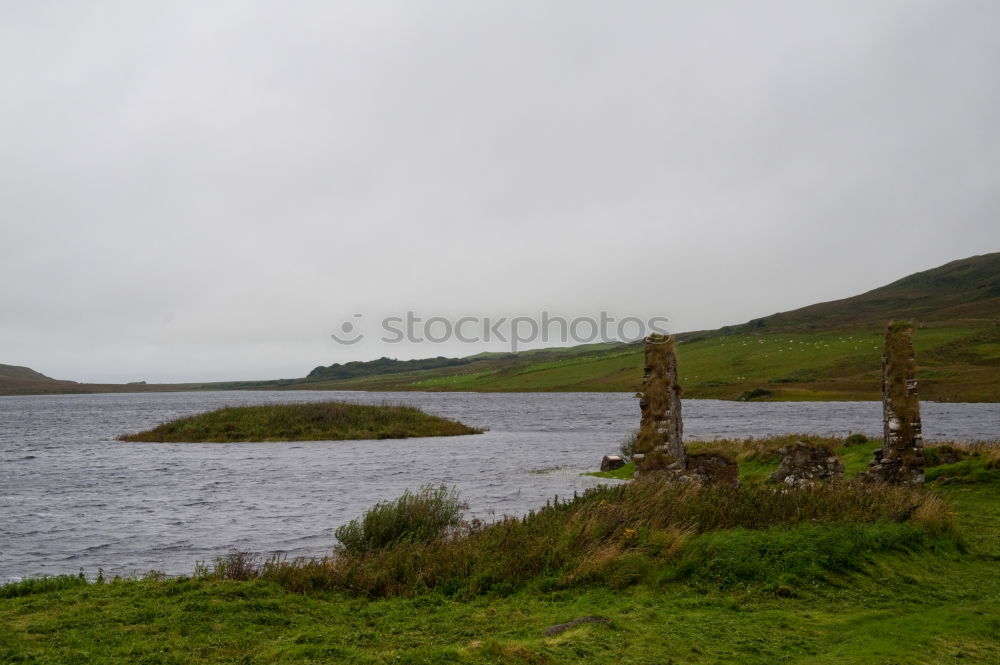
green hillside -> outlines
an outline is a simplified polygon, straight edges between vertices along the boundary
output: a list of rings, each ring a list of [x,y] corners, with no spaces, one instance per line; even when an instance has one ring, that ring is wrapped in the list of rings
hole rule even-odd
[[[891,319],[908,318],[919,326],[914,339],[918,360],[921,395],[926,399],[946,401],[1000,401],[1000,252],[952,262],[854,297],[810,306],[715,330],[679,334],[680,378],[687,397],[733,399],[755,395],[757,399],[806,400],[837,399],[878,399],[883,327]],[[460,363],[423,370],[380,373],[375,368],[347,379],[325,380],[321,377],[291,387],[318,389],[497,391],[637,391],[642,372],[642,352],[638,346],[603,345],[460,359]]]
[[[877,329],[832,332],[736,334],[712,336],[684,342],[679,344],[680,378],[686,397],[736,399],[755,389],[770,391],[765,400],[879,399],[882,332]],[[617,350],[579,354],[566,353],[564,358],[538,362],[517,358],[500,361],[481,361],[464,365],[461,371],[434,370],[365,377],[342,381],[303,382],[292,388],[321,389],[499,391],[638,391],[642,372],[642,353],[640,348],[621,346]],[[983,326],[923,325],[914,337],[919,363],[920,394],[926,399],[945,401],[998,401],[1000,394],[1000,325]]]
[[[855,329],[880,326],[890,319],[909,319],[921,322],[996,321],[1000,318],[1000,251],[954,261],[939,267],[910,275],[887,285],[857,296],[813,305],[753,320],[745,324],[721,329],[727,332],[747,332],[765,330],[823,330],[835,328]]]
[[[0,364],[0,378],[7,379],[37,381],[53,381],[53,379],[31,369],[26,367]]]
[[[41,393],[53,390],[57,392],[69,386],[72,382],[58,381],[27,367],[10,365],[0,364],[0,394]]]

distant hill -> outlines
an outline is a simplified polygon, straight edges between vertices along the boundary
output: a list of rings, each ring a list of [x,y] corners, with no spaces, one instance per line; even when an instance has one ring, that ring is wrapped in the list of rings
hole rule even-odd
[[[329,366],[320,366],[313,369],[307,376],[307,380],[328,380],[347,379],[365,376],[400,373],[404,372],[460,366],[474,362],[474,358],[449,358],[441,357],[403,361],[384,357],[371,361],[355,361],[342,364],[335,363]]]
[[[52,382],[55,380],[31,369],[26,367],[0,364],[0,379]]]
[[[328,381],[376,377],[399,374],[409,374],[426,370],[442,370],[446,372],[462,371],[458,369],[469,365],[482,366],[501,366],[512,363],[525,362],[539,362],[577,356],[598,351],[604,351],[620,348],[622,344],[612,343],[610,344],[590,344],[568,347],[529,350],[519,353],[483,353],[460,358],[448,358],[440,356],[426,359],[398,360],[385,357],[370,361],[357,361],[314,368],[306,377],[306,381]]]
[[[734,399],[756,395],[761,399],[878,399],[882,331],[888,320],[909,319],[919,325],[915,340],[923,398],[958,401],[1000,401],[1000,252],[960,260],[902,278],[890,284],[850,298],[813,305],[714,330],[678,334],[681,381],[687,397]],[[318,389],[519,391],[634,391],[640,387],[642,354],[637,345],[618,344],[450,359],[431,359],[439,365],[422,369],[396,361],[394,372],[381,372],[371,363],[365,372],[331,381],[316,373],[309,381],[290,387]]]
[[[737,325],[679,334],[680,379],[687,397],[729,399],[741,398],[798,400],[879,399],[882,332],[887,321],[910,318],[919,326],[914,338],[922,398],[955,401],[1000,401],[1000,252],[960,260],[902,278],[890,284],[856,296],[771,315]],[[473,391],[635,391],[641,386],[642,352],[638,344],[595,344],[512,353],[484,353],[466,357],[395,360],[389,358],[316,367],[304,378],[254,382],[149,385],[85,384],[54,380],[27,368],[0,365],[0,394],[87,392],[138,392],[176,390],[297,389]]]
[[[0,364],[0,394],[27,394],[44,393],[52,391],[61,392],[75,384],[71,382],[61,381],[53,379],[27,367],[10,365]]]
[[[260,381],[170,384],[147,384],[143,382],[137,382],[125,384],[95,384],[53,379],[27,367],[0,364],[0,395],[63,394],[115,393],[132,392],[157,392],[211,390],[233,390],[263,388],[274,389],[301,382],[303,379],[291,379]]]
[[[1000,320],[1000,253],[991,253],[951,262],[939,267],[910,275],[887,285],[853,297],[813,305],[753,320],[742,325],[721,328],[717,333],[799,330],[823,330],[881,325],[890,319],[903,319],[921,322],[963,321],[971,323]]]

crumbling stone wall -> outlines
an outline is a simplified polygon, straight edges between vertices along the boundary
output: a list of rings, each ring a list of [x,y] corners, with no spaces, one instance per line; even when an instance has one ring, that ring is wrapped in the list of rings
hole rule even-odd
[[[683,475],[690,479],[709,485],[727,485],[733,487],[739,487],[739,464],[723,455],[711,453],[694,453],[686,456],[686,470]]]
[[[677,362],[673,337],[652,335],[645,339],[643,389],[640,398],[641,421],[635,447],[638,468],[643,471],[654,470],[683,470],[686,466],[686,457],[682,439],[681,390],[677,380]]]
[[[739,486],[739,469],[736,463],[721,455],[707,453],[687,455],[683,442],[683,424],[681,410],[681,388],[678,382],[677,360],[674,341],[670,336],[652,335],[645,340],[644,354],[645,360],[642,392],[640,396],[641,421],[634,445],[637,473],[658,472],[669,482],[693,482]]]
[[[834,452],[828,448],[813,445],[799,441],[790,446],[784,447],[778,451],[781,456],[781,462],[778,469],[770,475],[769,479],[773,482],[783,483],[792,486],[802,486],[821,481],[829,481],[841,479],[844,475],[844,466]]]
[[[924,461],[920,414],[912,339],[913,327],[909,323],[893,322],[886,328],[885,349],[882,361],[882,380],[884,431],[884,447],[874,452],[874,457],[865,476],[870,479],[893,483],[911,484],[924,482]]]

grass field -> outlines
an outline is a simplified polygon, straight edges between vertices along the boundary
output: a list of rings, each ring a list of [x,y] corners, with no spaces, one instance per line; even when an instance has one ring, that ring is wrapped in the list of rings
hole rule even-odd
[[[0,587],[0,663],[659,663],[944,664],[1000,662],[1000,491],[995,455],[983,455],[936,468],[934,476],[953,479],[934,493],[951,507],[935,507],[934,529],[897,521],[810,523],[809,519],[785,526],[707,530],[676,545],[624,524],[607,532],[589,562],[605,572],[563,584],[546,573],[518,587],[497,587],[472,596],[431,587],[384,600],[342,591],[289,592],[278,579],[230,580],[209,573],[180,579],[86,582],[72,576]],[[598,516],[628,505],[628,492],[610,491],[544,510],[541,524],[548,527],[559,514],[569,528],[590,528],[607,522],[574,522],[573,516]],[[777,438],[739,443],[749,483],[774,468]],[[875,442],[848,445],[836,444],[850,471],[861,467]],[[547,629],[583,617],[599,618],[558,632]],[[955,511],[959,532],[949,532],[947,511]],[[698,445],[733,449],[737,441]],[[697,502],[687,509],[701,511],[712,504]]]
[[[425,413],[413,406],[365,405],[333,402],[229,407],[164,423],[148,431],[120,436],[119,440],[131,442],[193,442],[300,441],[401,438],[474,434],[484,431],[457,422]]]

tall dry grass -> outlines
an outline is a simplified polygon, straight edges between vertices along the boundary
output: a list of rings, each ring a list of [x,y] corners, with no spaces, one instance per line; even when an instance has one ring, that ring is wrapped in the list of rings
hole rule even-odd
[[[735,488],[666,482],[652,474],[631,483],[592,490],[567,502],[554,502],[521,518],[508,517],[489,525],[465,524],[449,528],[432,540],[399,539],[384,547],[362,549],[342,547],[326,559],[258,561],[251,575],[277,582],[292,591],[343,590],[363,595],[385,597],[416,594],[431,589],[466,597],[486,593],[509,593],[529,583],[546,589],[602,580],[617,587],[639,580],[653,563],[673,560],[702,534],[785,530],[826,525],[871,525],[880,535],[850,533],[857,552],[869,547],[909,546],[924,533],[948,536],[955,534],[953,517],[937,496],[920,488],[851,483],[821,484],[799,488],[754,486]],[[216,567],[216,576],[229,577],[229,567],[243,579],[247,576],[245,559],[236,565]],[[904,529],[878,530],[885,525],[909,525]],[[804,541],[790,539],[788,547],[800,547]],[[826,538],[824,547],[831,548],[836,539]]]

